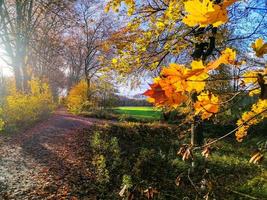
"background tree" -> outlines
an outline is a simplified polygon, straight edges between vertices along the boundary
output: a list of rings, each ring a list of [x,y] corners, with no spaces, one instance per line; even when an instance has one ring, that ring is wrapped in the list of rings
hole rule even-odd
[[[39,30],[40,26],[47,22],[58,22],[58,19],[64,16],[64,9],[71,7],[71,1],[49,1],[27,0],[19,1],[21,0],[0,0],[0,21],[1,31],[0,40],[5,48],[6,54],[9,58],[7,61],[8,65],[12,66],[15,76],[16,84],[16,88],[21,91],[26,91],[28,82],[30,78],[28,74],[28,68],[29,60],[32,56],[31,53],[33,52],[31,44],[35,42],[34,38]]]
[[[84,76],[84,61],[85,57],[84,48],[84,44],[80,34],[76,33],[76,35],[73,30],[73,33],[70,35],[64,38],[64,59],[66,62],[67,67],[68,71],[67,76],[68,84],[67,82],[68,88],[68,90],[70,90],[72,86],[76,85]]]
[[[65,47],[64,51],[66,63],[68,67],[67,71],[68,73],[68,88],[70,88],[79,82],[80,80],[85,79],[87,83],[88,87],[88,100],[93,97],[94,90],[95,84],[102,84],[100,80],[103,75],[104,77],[106,73],[110,73],[110,77],[113,74],[106,62],[106,58],[110,57],[111,51],[106,48],[106,44],[105,42],[109,36],[113,31],[115,29],[114,24],[113,15],[109,16],[104,13],[104,6],[103,2],[87,1],[79,1],[76,5],[77,8],[76,11],[75,25],[69,29],[65,37]]]

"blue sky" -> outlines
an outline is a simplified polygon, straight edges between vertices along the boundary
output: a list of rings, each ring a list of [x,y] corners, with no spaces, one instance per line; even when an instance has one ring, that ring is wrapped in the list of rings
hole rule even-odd
[[[133,96],[135,95],[144,93],[149,87],[149,85],[153,80],[152,81],[152,76],[147,76],[147,78],[143,78],[141,81],[140,85],[134,88],[132,88],[130,82],[122,84],[120,84],[118,88],[119,90],[119,94],[125,96]]]

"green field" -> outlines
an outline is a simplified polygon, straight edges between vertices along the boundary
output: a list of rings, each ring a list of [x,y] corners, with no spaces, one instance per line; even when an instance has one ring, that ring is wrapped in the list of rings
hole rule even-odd
[[[156,109],[153,107],[117,107],[113,110],[116,112],[120,114],[126,115],[132,117],[139,119],[148,119],[157,120],[161,119],[161,111]]]

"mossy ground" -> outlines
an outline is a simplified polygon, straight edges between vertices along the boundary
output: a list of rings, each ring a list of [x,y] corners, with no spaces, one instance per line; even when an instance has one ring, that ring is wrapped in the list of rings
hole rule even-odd
[[[102,163],[94,166],[96,171],[97,176],[95,185],[99,193],[101,199],[119,199],[118,193],[126,180],[131,187],[130,191],[136,194],[137,199],[145,199],[143,195],[139,196],[146,188],[151,187],[156,188],[160,193],[156,199],[182,199],[187,197],[190,199],[201,199],[208,194],[210,198],[221,199],[249,199],[252,197],[258,199],[267,199],[267,178],[266,161],[263,161],[260,165],[250,164],[249,160],[257,142],[263,139],[260,134],[252,139],[249,136],[245,142],[241,143],[236,142],[234,137],[218,142],[214,151],[209,158],[206,159],[201,156],[201,152],[194,152],[194,159],[197,167],[188,174],[191,165],[190,161],[184,162],[176,153],[179,148],[188,138],[188,136],[181,136],[180,131],[177,127],[168,125],[161,125],[157,123],[146,124],[138,123],[120,122],[122,123],[110,124],[95,127],[93,131],[93,137],[91,130],[89,135],[90,147],[95,159],[99,157]],[[175,183],[175,181],[178,176],[181,178],[179,187]],[[95,143],[99,144],[97,149]],[[103,177],[106,181],[101,181]]]

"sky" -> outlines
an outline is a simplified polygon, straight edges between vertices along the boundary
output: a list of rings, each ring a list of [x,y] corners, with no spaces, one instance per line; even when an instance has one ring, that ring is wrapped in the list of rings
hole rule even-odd
[[[129,85],[131,84],[120,84],[118,88],[119,90],[119,94],[123,96],[126,96],[131,97],[135,95],[139,95],[144,93],[149,87],[149,85],[152,81],[152,78],[148,77],[147,80],[142,80],[140,85],[137,87],[133,88]]]
[[[150,86],[147,84],[142,85],[137,88],[132,89],[130,86],[125,85],[121,85],[119,88],[119,94],[123,96],[131,97],[135,95],[144,93],[145,89],[149,87]]]

